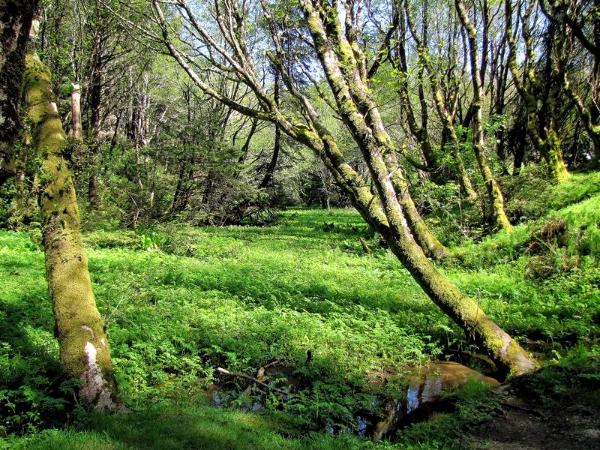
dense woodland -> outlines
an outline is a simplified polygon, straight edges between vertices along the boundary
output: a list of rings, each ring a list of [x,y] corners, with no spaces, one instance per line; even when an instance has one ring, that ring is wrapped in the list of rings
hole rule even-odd
[[[9,448],[241,448],[483,448],[581,449],[600,446],[600,12],[599,0],[33,0],[0,0],[0,444]]]

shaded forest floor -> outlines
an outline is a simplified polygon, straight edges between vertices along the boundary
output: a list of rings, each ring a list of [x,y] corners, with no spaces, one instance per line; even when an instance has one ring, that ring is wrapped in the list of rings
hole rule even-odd
[[[465,442],[474,448],[483,448],[493,450],[557,450],[596,449],[600,448],[600,421],[598,417],[599,409],[578,405],[578,399],[574,399],[557,404],[554,408],[545,408],[538,405],[532,407],[526,395],[522,397],[514,396],[509,397],[507,402],[494,418],[476,427],[465,436]]]
[[[435,413],[430,421],[413,424],[394,433],[392,443],[359,438],[355,411],[372,409],[376,399],[402,397],[401,382],[380,383],[386,376],[434,359],[452,359],[492,375],[495,371],[464,339],[462,333],[427,299],[409,275],[352,210],[289,210],[271,227],[198,228],[174,225],[133,231],[105,230],[85,234],[98,306],[106,319],[119,386],[130,413],[118,417],[94,415],[81,410],[71,401],[74,387],[61,381],[38,233],[0,231],[0,436],[0,447],[73,449],[194,448],[237,449],[462,448],[592,448],[598,441],[600,394],[600,266],[600,176],[580,176],[553,198],[559,198],[549,213],[518,226],[512,236],[501,234],[453,248],[455,256],[440,267],[454,282],[479,301],[485,310],[545,364],[542,372],[514,382],[502,396],[472,382],[452,395],[452,410]],[[292,399],[248,389],[241,381],[223,379],[216,371],[217,367],[254,376],[260,368],[275,362],[291,371],[305,384]],[[209,393],[216,385],[230,387],[217,409]],[[522,211],[531,205],[523,200],[518,206]],[[372,252],[364,251],[361,237]]]

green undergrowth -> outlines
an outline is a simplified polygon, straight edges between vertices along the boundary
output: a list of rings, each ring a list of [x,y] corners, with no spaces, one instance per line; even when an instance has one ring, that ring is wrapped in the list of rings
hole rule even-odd
[[[600,172],[578,173],[571,174],[568,179],[560,183],[555,183],[545,172],[545,167],[533,165],[523,169],[518,177],[505,177],[502,182],[506,198],[507,212],[513,221],[523,221],[535,219],[545,216],[550,211],[555,211],[585,200],[600,193]]]
[[[534,345],[536,350],[548,350],[554,347],[560,348],[562,344],[573,345],[581,340],[591,342],[599,338],[600,326],[600,194],[550,213],[542,218],[517,226],[512,234],[499,233],[476,243],[472,242],[454,249],[455,258],[446,263],[446,268],[459,286],[473,295],[483,298],[484,308],[512,331]]]
[[[581,202],[550,213],[539,219],[522,224],[516,226],[511,234],[503,232],[488,237],[479,242],[472,242],[455,249],[455,254],[462,268],[472,268],[483,265],[487,267],[507,264],[521,259],[541,254],[550,254],[579,257],[591,266],[597,263],[600,251],[600,195],[596,195]],[[564,225],[564,230],[555,229],[562,221]],[[547,236],[543,235],[544,228],[551,233]]]
[[[580,344],[573,347],[563,356],[558,355],[554,361],[542,370],[517,380],[513,384],[516,390],[523,396],[532,399],[533,403],[543,405],[550,409],[562,408],[565,404],[577,402],[577,408],[591,408],[600,411],[600,345],[587,346]]]
[[[376,443],[347,434],[333,438],[322,431],[324,422],[343,423],[352,431],[352,412],[370,405],[375,394],[367,381],[386,371],[464,352],[476,353],[457,328],[428,300],[414,281],[352,210],[292,210],[284,212],[278,222],[267,227],[202,227],[169,226],[129,231],[96,231],[84,235],[98,306],[106,321],[119,387],[130,412],[120,417],[99,416],[81,411],[73,403],[74,385],[63,382],[58,365],[58,347],[53,334],[52,309],[47,296],[42,253],[35,233],[0,232],[0,435],[6,436],[0,444],[12,448],[162,448],[460,448],[462,441],[458,429],[489,417],[496,408],[480,388],[467,386],[459,398],[456,412],[403,430],[396,443]],[[478,301],[495,320],[543,360],[553,374],[537,380],[541,390],[566,389],[573,373],[593,379],[589,369],[600,333],[599,250],[600,197],[591,194],[584,200],[572,204],[517,227],[512,235],[500,234],[453,249],[456,257],[440,267],[454,282]],[[310,393],[284,404],[275,399],[258,413],[213,407],[206,391],[217,380],[216,367],[255,376],[259,368],[275,360],[310,382]],[[550,221],[563,222],[549,238],[540,234]],[[549,269],[533,267],[541,257]]]
[[[550,214],[600,195],[600,172],[578,173],[571,174],[564,182],[556,184],[547,174],[543,166],[532,165],[524,168],[519,176],[506,176],[499,179],[504,195],[506,212],[512,224],[533,223],[542,220]],[[444,242],[452,246],[462,246],[466,240],[495,239],[496,235],[489,236],[492,230],[482,224],[481,205],[470,205],[463,200],[458,200],[457,191],[458,187],[451,184],[444,186],[439,186],[428,182],[427,189],[419,195],[428,199],[423,206],[427,207],[431,203],[432,214],[427,218],[437,236]],[[523,237],[528,233],[521,227],[516,227],[515,238]],[[500,257],[495,263],[504,262]]]

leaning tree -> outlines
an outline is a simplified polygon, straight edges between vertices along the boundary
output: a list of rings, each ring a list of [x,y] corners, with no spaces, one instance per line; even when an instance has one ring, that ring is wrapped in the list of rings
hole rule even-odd
[[[33,19],[37,6],[35,1],[0,2],[0,30],[2,34],[2,52],[0,56],[0,114],[5,126],[1,127],[0,146],[9,158],[14,158],[13,146],[24,122],[28,128],[27,148],[34,152],[40,163],[38,177],[40,193],[39,202],[49,293],[52,301],[59,343],[61,363],[66,375],[79,381],[79,399],[81,403],[102,410],[114,411],[121,408],[117,398],[109,347],[102,319],[96,305],[79,227],[79,214],[72,173],[65,154],[70,144],[64,131],[52,90],[50,71],[40,60],[29,37],[36,37],[37,24]],[[25,121],[20,121],[19,103],[22,91],[25,97]]]
[[[275,124],[291,138],[313,150],[317,154],[367,223],[381,234],[391,249],[431,299],[473,339],[483,347],[500,367],[515,375],[532,371],[537,365],[534,359],[481,309],[475,300],[465,295],[437,270],[428,257],[443,257],[446,251],[429,229],[417,211],[410,192],[403,160],[408,157],[392,138],[373,93],[372,79],[377,70],[377,45],[368,44],[365,8],[371,5],[357,0],[296,0],[292,1],[246,0],[215,0],[208,2],[190,2],[183,0],[168,2],[152,0],[152,12],[156,26],[141,26],[130,20],[130,26],[150,39],[164,44],[171,55],[201,90],[240,114]],[[372,186],[348,164],[344,150],[313,104],[306,88],[308,80],[346,128],[369,170]],[[208,79],[214,72],[247,86],[253,94],[252,99],[227,96],[212,87]],[[276,101],[273,81],[266,71],[274,65],[277,69],[289,99],[285,104]],[[303,51],[302,61],[282,43],[291,40]]]

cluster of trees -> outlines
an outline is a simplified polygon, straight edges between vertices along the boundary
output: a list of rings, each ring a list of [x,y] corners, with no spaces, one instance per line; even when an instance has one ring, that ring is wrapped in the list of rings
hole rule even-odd
[[[499,367],[512,374],[528,373],[538,365],[534,359],[437,269],[434,263],[450,254],[426,224],[414,196],[416,183],[455,184],[463,201],[478,212],[490,230],[513,230],[505,209],[501,176],[518,176],[524,163],[541,164],[558,184],[568,178],[569,171],[596,165],[600,156],[600,110],[597,103],[600,60],[600,6],[596,0],[240,0],[120,2],[116,0],[51,0],[47,2],[0,0],[0,186],[6,223],[41,220],[50,293],[53,301],[62,361],[68,375],[81,380],[81,400],[102,409],[119,409],[105,333],[95,303],[79,232],[78,192],[86,213],[117,217],[126,225],[177,219],[194,222],[238,223],[271,207],[302,203],[352,204],[389,247],[433,301],[487,351]],[[30,200],[38,198],[39,209],[32,213]],[[62,125],[70,123],[68,136]]]
[[[159,221],[174,220],[220,224],[238,222],[253,214],[264,212],[270,204],[326,202],[327,197],[337,204],[340,200],[339,195],[309,152],[297,147],[265,124],[232,114],[232,110],[203,95],[164,55],[165,51],[132,32],[118,15],[125,7],[113,2],[56,0],[40,4],[37,14],[40,23],[36,45],[37,51],[52,73],[57,106],[66,123],[73,122],[72,103],[77,102],[80,118],[76,133],[70,132],[69,137],[79,142],[70,146],[70,159],[83,206],[94,217],[117,218],[119,223],[130,226]],[[20,198],[29,197],[28,201],[8,202],[15,190],[14,185],[4,185],[3,198],[6,209],[0,220],[12,226],[37,220],[31,207],[35,193],[35,162],[22,155],[3,171],[5,178],[12,171],[22,182]],[[216,89],[240,94],[243,88],[215,78],[212,82]],[[144,23],[144,5],[135,10],[140,14],[139,23]]]

